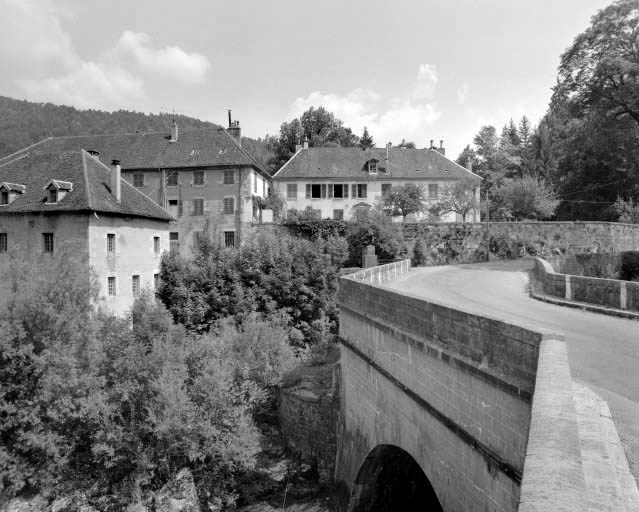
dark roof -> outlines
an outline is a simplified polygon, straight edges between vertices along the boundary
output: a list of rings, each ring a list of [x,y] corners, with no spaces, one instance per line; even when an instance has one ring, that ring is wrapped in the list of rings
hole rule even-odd
[[[0,159],[0,164],[4,161],[28,152],[55,153],[84,150],[99,152],[99,159],[109,165],[113,159],[119,160],[123,169],[146,169],[240,165],[253,167],[265,176],[270,177],[268,173],[246,152],[226,130],[215,128],[180,132],[177,141],[171,142],[169,134],[161,132],[105,135],[50,137],[6,157]]]
[[[125,180],[121,178],[121,200],[119,204],[111,193],[111,168],[91,156],[86,151],[80,150],[54,154],[39,152],[26,152],[13,158],[0,160],[0,182],[8,182],[25,185],[27,190],[22,194],[18,194],[12,204],[0,206],[0,213],[55,212],[88,211],[153,218],[168,221],[174,220],[168,213],[150,198],[136,189]],[[72,183],[73,188],[60,202],[51,204],[46,203],[47,194],[43,187],[53,179]]]
[[[300,150],[274,175],[274,179],[311,178],[358,178],[375,179],[375,174],[369,175],[366,163],[371,160],[378,160],[377,179],[399,178],[404,179],[440,179],[453,180],[469,178],[479,181],[480,177],[433,149],[390,148],[387,170],[381,172],[386,166],[386,148],[374,148],[363,150],[359,148],[325,147],[315,147]]]

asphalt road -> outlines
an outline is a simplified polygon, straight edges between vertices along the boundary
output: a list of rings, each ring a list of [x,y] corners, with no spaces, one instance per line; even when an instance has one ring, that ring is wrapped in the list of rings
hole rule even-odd
[[[386,285],[421,297],[429,301],[452,306],[466,311],[540,327],[562,333],[567,345],[570,368],[573,379],[586,384],[607,401],[627,456],[634,479],[639,481],[639,321],[614,317],[546,303],[528,297],[528,272],[533,266],[533,261],[529,259],[481,264],[418,268]]]

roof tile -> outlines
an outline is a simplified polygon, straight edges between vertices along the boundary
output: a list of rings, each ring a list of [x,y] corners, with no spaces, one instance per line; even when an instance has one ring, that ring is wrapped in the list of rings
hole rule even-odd
[[[413,179],[442,179],[453,180],[470,178],[480,181],[480,177],[433,149],[390,148],[388,161],[386,161],[386,148],[374,148],[363,150],[359,148],[327,147],[315,147],[298,151],[275,175],[273,179],[280,180],[299,178],[347,178],[386,179],[390,178]],[[378,161],[378,174],[369,174],[366,163],[373,159]]]
[[[88,211],[153,218],[169,221],[173,219],[168,213],[151,199],[122,179],[121,200],[119,204],[110,192],[111,169],[103,163],[82,150],[53,153],[39,151],[0,160],[0,182],[10,182],[26,186],[25,192],[17,197],[11,204],[0,206],[0,213],[55,212]],[[52,180],[71,183],[73,187],[60,202],[52,204],[46,202],[46,192],[42,188]]]

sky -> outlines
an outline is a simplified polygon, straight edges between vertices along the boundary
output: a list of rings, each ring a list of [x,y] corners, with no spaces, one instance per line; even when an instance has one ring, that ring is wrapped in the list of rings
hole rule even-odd
[[[281,123],[293,119],[312,106],[324,106],[360,136],[365,125],[378,146],[412,140],[421,148],[443,140],[449,157],[455,158],[484,124],[500,128],[512,118],[516,123],[525,114],[535,125],[547,109],[561,54],[589,24],[591,16],[611,2],[607,0],[328,0],[313,2],[281,0],[246,0],[239,2],[216,0],[0,0],[0,96],[104,110],[124,109],[155,113],[171,111],[226,125],[228,108],[241,123],[243,136],[278,135]]]

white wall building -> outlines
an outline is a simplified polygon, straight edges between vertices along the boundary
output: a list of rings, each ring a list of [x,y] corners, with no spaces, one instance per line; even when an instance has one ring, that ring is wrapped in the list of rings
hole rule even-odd
[[[306,144],[273,176],[273,187],[285,198],[287,211],[304,212],[310,207],[320,219],[351,219],[359,208],[369,208],[392,187],[413,183],[424,188],[427,203],[433,203],[443,196],[451,184],[464,180],[474,185],[475,197],[479,199],[480,177],[444,156],[444,148],[415,149],[386,147],[382,149],[374,148],[369,149],[334,147],[310,147]],[[444,222],[462,222],[461,216],[454,213],[446,213],[440,220]],[[465,222],[480,222],[479,210],[475,209],[466,215]]]

